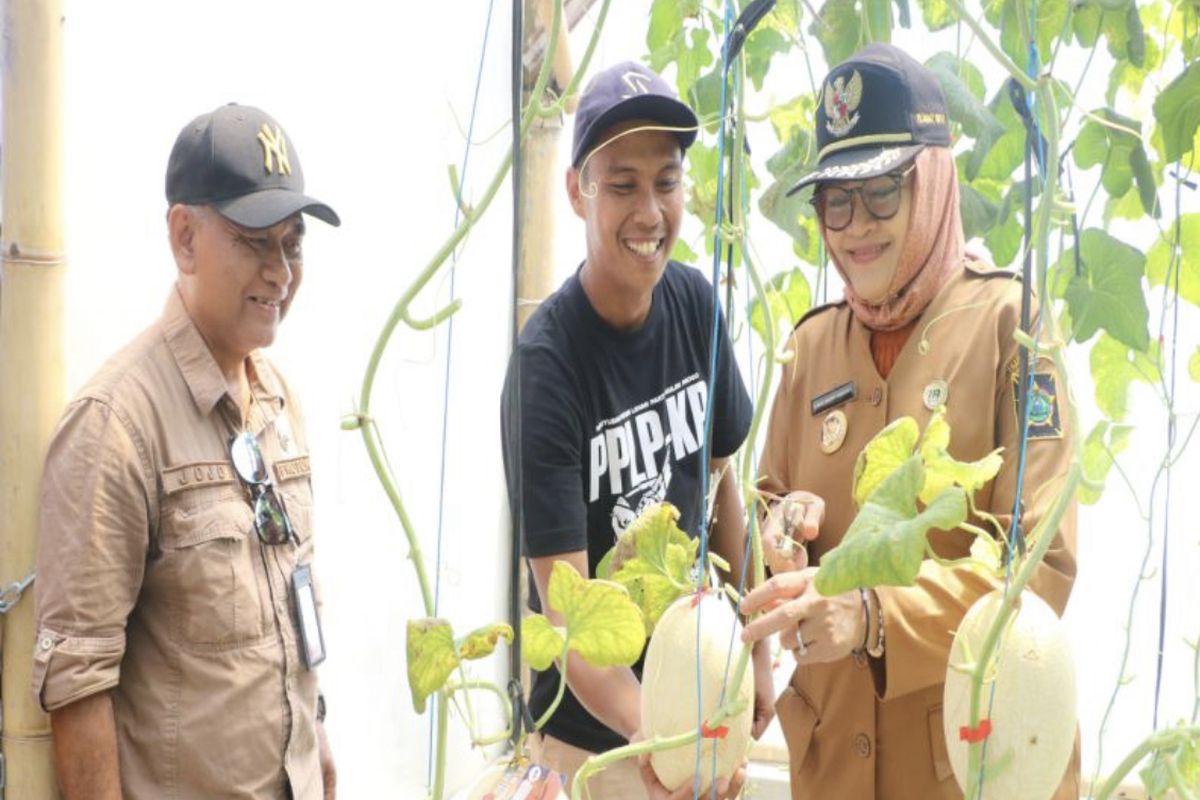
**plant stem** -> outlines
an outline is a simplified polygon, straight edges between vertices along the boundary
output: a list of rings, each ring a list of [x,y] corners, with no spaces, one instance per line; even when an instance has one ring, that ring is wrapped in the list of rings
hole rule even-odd
[[[1200,726],[1192,726],[1167,729],[1153,733],[1141,742],[1121,763],[1116,770],[1101,786],[1096,796],[1097,800],[1107,800],[1119,787],[1122,780],[1147,755],[1155,751],[1177,747],[1193,739],[1200,739]]]
[[[541,717],[535,722],[535,729],[540,730],[549,720],[561,702],[564,695],[567,682],[566,676],[567,672],[568,650],[570,637],[569,632],[564,638],[564,643],[559,658],[559,665],[558,669],[560,677],[559,685],[555,696],[552,702]]]
[[[436,715],[436,750],[433,786],[431,790],[431,797],[435,800],[441,800],[444,794],[447,728],[449,698],[444,691],[439,691]]]
[[[990,37],[977,20],[970,15],[959,0],[946,0],[948,4],[956,13],[972,30],[976,37],[1011,76],[1027,91],[1032,91],[1036,85],[1035,81],[1029,78]]]

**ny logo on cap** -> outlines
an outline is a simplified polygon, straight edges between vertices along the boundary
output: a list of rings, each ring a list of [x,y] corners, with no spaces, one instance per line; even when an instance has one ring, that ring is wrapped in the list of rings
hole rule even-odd
[[[824,90],[824,108],[827,119],[826,127],[831,135],[839,137],[846,135],[859,121],[860,117],[857,111],[862,99],[863,85],[860,73],[856,69],[846,84],[844,76],[838,76],[832,84],[827,83]]]
[[[622,74],[622,80],[629,88],[631,92],[623,96],[626,98],[636,95],[647,94],[649,91],[651,78],[643,73],[632,71]]]
[[[264,166],[267,174],[271,174],[277,170],[281,174],[291,175],[291,167],[288,159],[287,142],[279,126],[272,130],[265,121],[258,132],[257,137],[264,151]]]

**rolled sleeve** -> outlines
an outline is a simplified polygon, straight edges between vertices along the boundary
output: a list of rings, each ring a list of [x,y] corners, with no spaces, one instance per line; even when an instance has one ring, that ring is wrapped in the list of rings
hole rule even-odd
[[[43,476],[36,590],[38,639],[34,651],[33,689],[41,708],[50,711],[118,684],[125,647],[125,625],[140,591],[148,552],[150,519],[147,458],[133,430],[109,404],[87,398],[69,407],[50,446]]]

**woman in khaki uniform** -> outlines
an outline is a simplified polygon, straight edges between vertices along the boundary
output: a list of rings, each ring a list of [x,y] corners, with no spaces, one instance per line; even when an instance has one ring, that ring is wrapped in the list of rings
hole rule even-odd
[[[762,531],[772,579],[747,597],[742,610],[774,609],[746,627],[746,639],[757,640],[777,631],[798,665],[776,708],[789,748],[792,798],[919,800],[963,797],[952,774],[943,737],[942,692],[951,639],[967,608],[997,583],[967,567],[946,567],[925,560],[915,584],[823,598],[810,583],[822,556],[838,544],[857,512],[850,493],[856,456],[876,433],[898,417],[912,416],[922,428],[943,404],[953,433],[949,452],[959,460],[975,460],[1002,446],[1005,466],[975,496],[976,504],[1009,526],[1017,488],[1020,435],[1016,392],[1021,283],[965,252],[956,175],[943,96],[934,76],[917,62],[891,45],[871,45],[830,72],[817,108],[818,167],[793,190],[815,183],[814,203],[829,252],[846,285],[845,300],[814,309],[797,324],[790,346],[796,357],[783,369],[759,471],[770,506]],[[1031,367],[1037,400],[1031,406],[1022,497],[1021,529],[1031,532],[1050,506],[1070,461],[1065,412],[1057,397],[1066,388],[1046,358]],[[1068,513],[1030,586],[1061,615],[1075,574],[1074,509]],[[935,549],[946,559],[966,557],[973,537],[960,530],[930,534]],[[1078,798],[1078,751],[1055,798]],[[806,544],[789,555],[778,545],[793,533]]]

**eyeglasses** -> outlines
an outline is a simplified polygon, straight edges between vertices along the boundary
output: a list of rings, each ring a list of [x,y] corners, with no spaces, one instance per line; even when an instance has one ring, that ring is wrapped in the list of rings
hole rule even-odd
[[[852,223],[854,210],[854,195],[858,194],[867,212],[877,220],[892,219],[899,211],[903,180],[915,167],[915,163],[903,171],[890,173],[869,179],[859,186],[848,189],[833,184],[817,190],[811,201],[826,230],[842,231]]]
[[[250,491],[256,532],[261,542],[270,545],[284,544],[295,540],[294,532],[282,500],[276,492],[266,467],[255,436],[248,432],[243,432],[230,439],[230,454],[237,475]]]

